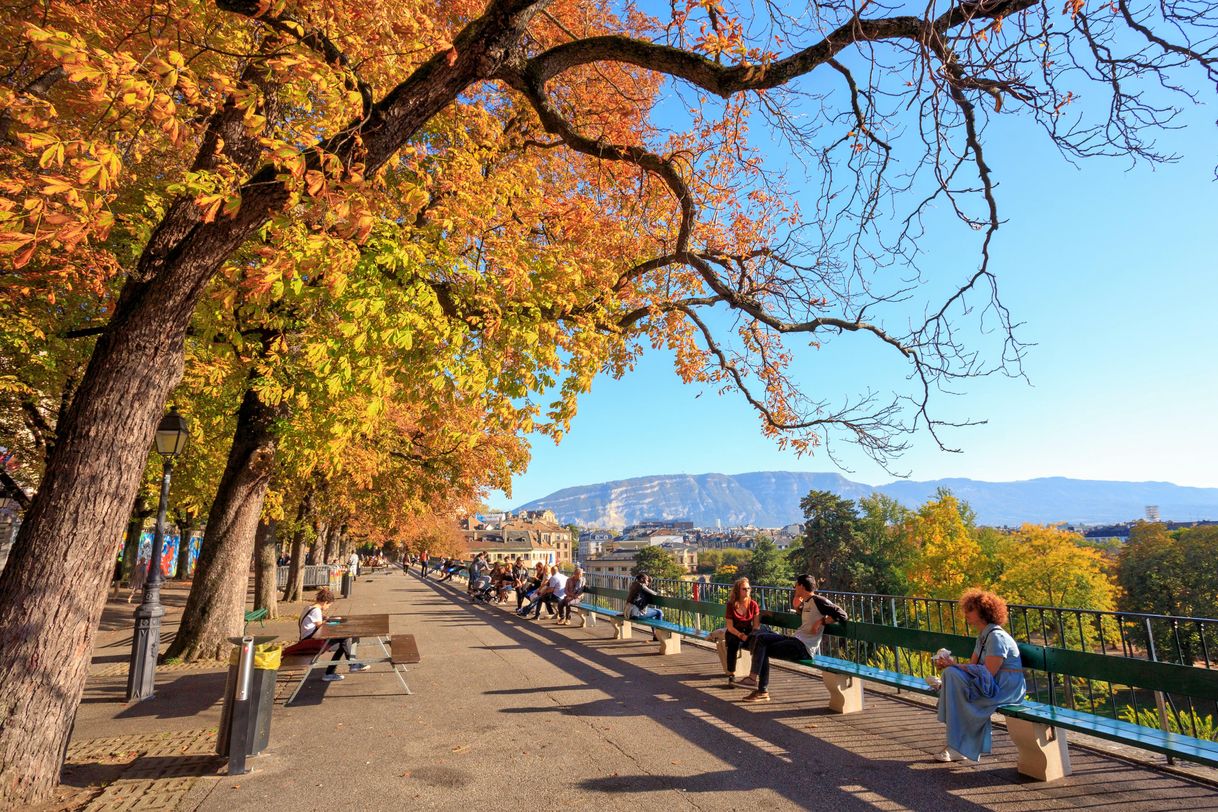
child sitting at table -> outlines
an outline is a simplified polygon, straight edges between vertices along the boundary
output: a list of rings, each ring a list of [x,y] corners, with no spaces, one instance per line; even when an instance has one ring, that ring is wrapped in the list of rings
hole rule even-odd
[[[301,617],[299,624],[299,641],[291,646],[284,649],[284,654],[313,654],[321,652],[331,645],[337,646],[332,660],[335,664],[328,667],[323,677],[323,681],[336,681],[344,679],[344,676],[336,673],[337,661],[344,658],[350,661],[353,657],[352,638],[341,638],[327,640],[315,638],[317,631],[327,620],[326,612],[335,600],[332,590],[326,587],[321,587],[316,592],[315,601]],[[370,666],[360,663],[351,663],[348,671],[355,672],[366,670]]]

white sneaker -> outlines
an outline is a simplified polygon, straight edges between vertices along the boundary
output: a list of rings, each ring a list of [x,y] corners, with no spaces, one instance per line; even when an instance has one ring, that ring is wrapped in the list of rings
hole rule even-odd
[[[934,756],[935,760],[939,762],[949,763],[955,760],[950,749],[945,749]]]
[[[327,682],[338,681],[345,679],[344,675],[336,673],[322,675],[322,679]]]
[[[349,672],[353,673],[357,672],[361,672],[369,669],[371,665],[364,663],[354,663],[349,666]]]

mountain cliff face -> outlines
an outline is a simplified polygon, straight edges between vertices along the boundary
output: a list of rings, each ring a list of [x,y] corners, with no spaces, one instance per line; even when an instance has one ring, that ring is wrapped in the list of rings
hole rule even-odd
[[[827,490],[854,501],[875,492],[885,493],[909,507],[917,507],[933,497],[939,487],[947,488],[975,509],[980,523],[990,525],[1017,525],[1021,523],[1079,522],[1098,523],[1127,521],[1143,516],[1146,505],[1158,505],[1164,520],[1218,519],[1218,488],[1189,488],[1162,482],[1122,482],[1044,478],[1017,482],[995,483],[963,479],[947,479],[924,482],[898,481],[877,487],[854,482],[834,473],[756,472],[743,474],[659,475],[567,488],[523,505],[517,509],[552,509],[561,520],[589,527],[621,527],[648,519],[687,520],[702,528],[740,526],[777,527],[802,520],[798,501],[811,490]]]

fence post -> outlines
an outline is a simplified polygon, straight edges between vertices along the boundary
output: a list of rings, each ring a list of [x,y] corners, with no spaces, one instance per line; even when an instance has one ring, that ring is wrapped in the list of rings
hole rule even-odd
[[[1165,696],[1162,691],[1156,690],[1154,694],[1159,716],[1161,728],[1165,733],[1169,732],[1168,715]],[[1152,662],[1157,662],[1157,655],[1150,618],[1144,618],[1144,624],[1147,635],[1148,654]],[[1174,765],[1175,761],[1172,755],[1167,755],[1168,765]]]

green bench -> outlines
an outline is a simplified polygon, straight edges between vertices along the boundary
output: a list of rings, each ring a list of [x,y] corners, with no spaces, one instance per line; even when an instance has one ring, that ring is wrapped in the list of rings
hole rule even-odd
[[[998,708],[1017,751],[1017,768],[1021,774],[1048,782],[1071,774],[1066,732],[1071,731],[1218,768],[1218,742],[1143,726],[1096,714],[1030,701]],[[1019,643],[1023,665],[1038,672],[1042,681],[1054,675],[1218,702],[1218,670]],[[937,695],[924,678],[824,654],[796,664],[819,670],[828,691],[830,708],[842,714],[863,711],[863,685],[868,681],[927,696]],[[834,636],[855,644],[858,651],[886,647],[896,652],[899,663],[901,652],[928,654],[944,647],[960,658],[971,656],[975,639],[967,636],[849,620],[826,626],[826,641]],[[680,636],[707,637],[701,630],[659,620],[626,619],[622,612],[584,604],[590,616],[608,617],[615,625],[618,637],[630,638],[630,624],[648,626],[676,642],[661,642],[663,653],[678,653]],[[717,618],[723,615],[724,605],[662,596],[655,602],[662,607]],[[763,625],[794,630],[801,623],[798,615],[791,612],[762,611]],[[627,591],[590,585],[588,594],[625,602]],[[746,652],[741,652],[740,662],[747,663]],[[720,641],[721,659],[725,648]]]
[[[244,621],[246,625],[255,621],[259,622],[261,627],[265,627],[265,621],[269,614],[268,610],[264,607],[250,611],[244,613]]]
[[[1071,773],[1066,732],[1071,730],[1142,749],[1218,767],[1218,743],[1085,712],[1032,701],[997,708],[1006,721],[1008,732],[1017,749],[1019,773],[1047,782]],[[1209,669],[1019,643],[1023,667],[1047,674],[1068,675],[1072,678],[1218,701],[1218,671]],[[863,682],[874,682],[925,695],[936,696],[924,678],[824,655],[798,664],[820,669],[830,697],[830,708],[843,714],[863,710]],[[947,647],[959,658],[972,655],[973,637],[851,621],[826,626],[826,634],[862,643],[928,653]],[[762,612],[763,624],[797,629],[800,619],[793,613]]]

